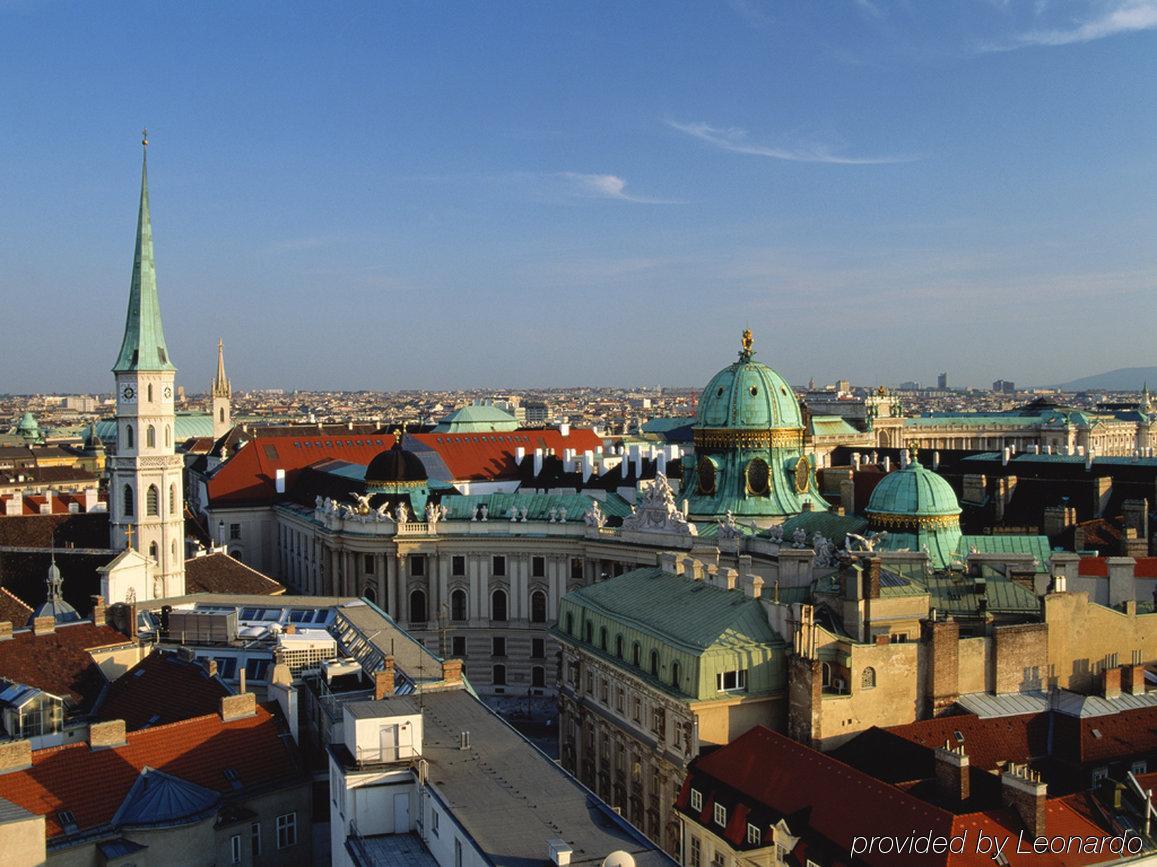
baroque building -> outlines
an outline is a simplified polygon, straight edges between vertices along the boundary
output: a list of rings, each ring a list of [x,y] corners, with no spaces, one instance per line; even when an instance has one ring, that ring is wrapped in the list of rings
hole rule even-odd
[[[184,593],[184,526],[183,459],[175,452],[174,366],[167,351],[158,299],[148,189],[146,136],[143,161],[136,242],[126,323],[121,348],[113,369],[116,382],[116,454],[109,458],[110,544],[115,549],[134,547],[156,562],[153,597]]]

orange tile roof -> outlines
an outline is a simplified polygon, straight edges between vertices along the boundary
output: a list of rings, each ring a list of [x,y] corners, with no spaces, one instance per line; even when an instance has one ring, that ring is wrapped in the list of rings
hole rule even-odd
[[[178,658],[176,654],[155,651],[112,683],[104,693],[94,715],[99,720],[124,720],[129,731],[172,723],[217,712],[221,698],[230,694],[226,686],[199,664]]]
[[[88,650],[130,643],[130,639],[119,631],[105,625],[97,626],[88,621],[59,626],[51,633],[37,636],[30,630],[16,631],[11,639],[0,641],[0,678],[34,687],[70,700],[81,710],[86,709],[97,697],[106,682]]]
[[[573,428],[565,438],[558,429],[522,429],[508,432],[428,433],[407,435],[406,443],[414,442],[436,452],[445,464],[453,480],[511,479],[518,475],[515,452],[518,447],[523,447],[528,457],[541,447],[545,453],[561,457],[565,449],[573,449],[579,455],[588,450],[593,452],[603,445],[602,439],[593,430]]]
[[[85,742],[35,751],[31,769],[0,774],[0,797],[46,818],[46,834],[50,839],[64,833],[57,814],[62,810],[72,812],[79,830],[93,830],[109,823],[144,766],[160,770],[196,784],[225,794],[233,790],[224,770],[234,770],[243,788],[293,781],[299,774],[296,756],[281,736],[275,719],[260,706],[255,716],[226,723],[216,713],[128,734],[125,746],[93,751]]]

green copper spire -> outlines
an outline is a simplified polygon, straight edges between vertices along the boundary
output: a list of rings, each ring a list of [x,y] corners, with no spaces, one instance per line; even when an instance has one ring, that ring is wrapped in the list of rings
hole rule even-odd
[[[147,130],[142,139],[144,150],[137,234],[128,310],[122,347],[113,369],[115,373],[143,370],[148,371],[170,371],[175,369],[169,358],[164,336],[157,294],[147,179]]]

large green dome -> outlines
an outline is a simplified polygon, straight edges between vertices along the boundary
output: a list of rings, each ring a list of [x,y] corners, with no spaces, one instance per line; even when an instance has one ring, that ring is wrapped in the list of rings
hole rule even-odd
[[[867,509],[868,514],[921,517],[939,517],[959,515],[962,511],[955,493],[948,482],[936,473],[924,467],[917,460],[912,460],[906,467],[885,476],[872,492]]]
[[[798,402],[793,389],[779,374],[767,366],[753,359],[754,352],[746,347],[737,361],[717,373],[702,392],[698,403],[697,426],[703,428],[802,428],[803,424]]]

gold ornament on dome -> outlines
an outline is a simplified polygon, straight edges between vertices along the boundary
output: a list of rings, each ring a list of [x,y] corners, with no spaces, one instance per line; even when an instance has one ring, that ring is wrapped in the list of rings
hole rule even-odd
[[[744,329],[741,340],[741,347],[744,353],[748,353],[752,352],[753,340],[751,329]]]
[[[908,530],[917,531],[922,530],[948,529],[959,526],[959,517],[955,515],[940,515],[920,516],[904,514],[869,512],[868,516],[872,525],[893,530]]]
[[[799,428],[788,428],[698,428],[693,430],[693,443],[698,448],[723,449],[739,448],[754,449],[787,448],[800,448],[803,443],[803,430]]]
[[[797,492],[802,493],[807,492],[810,482],[810,474],[811,470],[810,463],[805,455],[801,455],[796,463],[794,472],[795,476],[795,485]]]

